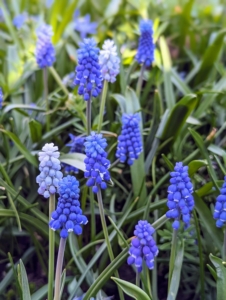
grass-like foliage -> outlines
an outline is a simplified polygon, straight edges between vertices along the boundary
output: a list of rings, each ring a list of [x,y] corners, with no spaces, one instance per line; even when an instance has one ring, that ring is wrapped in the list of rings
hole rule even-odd
[[[144,300],[174,300],[179,299],[222,300],[226,299],[226,176],[226,100],[226,33],[225,2],[220,0],[210,1],[179,0],[159,1],[133,0],[1,0],[0,5],[0,299],[47,300],[131,299]]]

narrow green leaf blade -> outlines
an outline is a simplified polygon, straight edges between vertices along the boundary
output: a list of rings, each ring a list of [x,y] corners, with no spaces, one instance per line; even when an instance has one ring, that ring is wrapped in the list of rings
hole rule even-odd
[[[111,277],[111,279],[115,281],[118,286],[128,295],[137,300],[151,300],[151,299],[142,289],[135,285],[127,281],[116,278],[115,277]]]
[[[224,265],[223,266],[223,262],[220,258],[213,256],[211,253],[209,257],[214,266],[215,266],[217,274],[217,300],[223,300],[225,299],[226,291],[226,269]]]
[[[30,291],[28,281],[27,274],[23,263],[21,259],[19,263],[20,267],[21,285],[22,293],[23,297],[21,298],[24,300],[31,300]]]
[[[60,157],[60,161],[67,164],[77,168],[78,169],[83,170],[81,171],[85,172],[85,165],[84,160],[86,157],[86,155],[81,153],[68,153],[70,154],[65,154]]]

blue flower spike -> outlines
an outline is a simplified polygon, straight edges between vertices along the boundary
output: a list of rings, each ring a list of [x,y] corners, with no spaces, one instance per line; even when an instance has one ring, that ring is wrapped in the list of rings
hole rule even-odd
[[[0,108],[2,108],[3,104],[4,97],[3,92],[1,87],[0,90]]]
[[[77,51],[78,55],[78,64],[76,68],[76,77],[74,81],[74,85],[79,85],[78,91],[78,95],[83,95],[84,100],[86,101],[90,100],[92,96],[97,97],[101,93],[102,87],[102,77],[98,60],[99,48],[96,47],[96,43],[94,39],[90,38],[91,39],[84,39],[84,43],[80,43],[80,49]]]
[[[193,186],[190,178],[188,172],[188,166],[183,166],[183,162],[177,162],[174,168],[174,172],[169,173],[171,177],[170,181],[171,185],[168,188],[168,198],[167,205],[170,210],[166,213],[166,217],[174,219],[174,221],[172,225],[173,229],[178,230],[180,225],[180,219],[182,216],[182,220],[187,228],[190,225],[191,213],[194,207],[194,199],[192,195],[193,191]]]
[[[129,250],[129,256],[126,262],[130,265],[134,264],[140,274],[143,268],[142,266],[144,261],[149,270],[154,268],[154,257],[156,257],[157,256],[159,251],[155,241],[152,236],[155,231],[155,229],[145,220],[140,220],[136,226],[135,227],[134,235],[135,235],[131,242],[131,246]]]
[[[97,193],[101,187],[101,189],[106,189],[107,187],[106,181],[110,181],[110,174],[108,170],[110,166],[110,162],[107,158],[107,153],[104,149],[106,148],[107,144],[106,139],[102,137],[102,134],[98,134],[94,132],[90,132],[92,133],[86,139],[85,145],[85,149],[86,157],[84,161],[85,163],[86,170],[84,174],[85,178],[88,178],[86,185],[92,187],[93,193]]]
[[[55,61],[55,50],[53,45],[51,41],[51,36],[53,35],[52,28],[50,25],[42,24],[37,30],[37,38],[36,51],[35,53],[36,57],[36,61],[38,65],[41,69],[52,66]]]
[[[44,151],[39,152],[39,160],[40,162],[39,167],[40,173],[41,174],[36,177],[36,181],[39,185],[38,193],[42,195],[46,198],[50,198],[50,194],[55,194],[57,191],[59,180],[61,180],[63,176],[62,172],[60,171],[61,167],[59,158],[60,154],[58,150],[58,149],[59,148],[52,143],[48,143],[50,144],[45,144],[45,146],[41,149]]]
[[[88,223],[86,216],[84,216],[80,207],[79,197],[80,195],[79,183],[75,177],[68,175],[59,181],[58,188],[59,196],[58,200],[57,209],[52,212],[51,219],[49,223],[50,228],[55,231],[61,229],[60,237],[64,239],[68,237],[68,233],[73,232],[77,235],[79,235],[82,233],[82,229],[81,225],[84,225]]]
[[[144,64],[147,68],[151,65],[154,60],[154,52],[155,46],[153,40],[153,24],[151,20],[141,20],[140,23],[140,29],[141,35],[139,40],[139,44],[137,53],[135,57],[139,64]]]
[[[134,162],[134,160],[138,159],[141,152],[143,151],[141,134],[139,126],[139,118],[138,114],[123,114],[122,117],[122,128],[121,135],[118,136],[118,143],[116,153],[116,157],[119,158],[120,162],[123,163],[127,162],[131,166]]]
[[[119,73],[120,69],[120,60],[117,53],[117,49],[113,41],[111,40],[106,40],[103,45],[102,49],[100,52],[99,58],[99,62],[103,79],[107,81],[112,83],[116,81],[116,77]]]
[[[85,138],[83,137],[76,137],[75,135],[71,134],[69,134],[69,136],[71,140],[69,144],[66,144],[66,146],[70,147],[69,153],[83,153],[84,144]],[[68,173],[75,172],[73,173],[78,173],[79,171],[76,167],[65,164],[65,172]]]
[[[216,221],[216,226],[219,228],[223,227],[226,222],[226,175],[224,178],[224,182],[221,189],[220,190],[220,195],[217,197],[215,207],[213,216]]]

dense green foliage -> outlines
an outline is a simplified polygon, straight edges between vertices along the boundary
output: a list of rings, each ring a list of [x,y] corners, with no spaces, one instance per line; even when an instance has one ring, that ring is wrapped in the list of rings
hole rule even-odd
[[[70,235],[66,248],[63,299],[69,299],[88,291],[86,299],[92,296],[101,299],[100,294],[119,300],[116,282],[125,292],[125,299],[132,299],[127,295],[137,295],[138,299],[215,299],[224,300],[226,273],[221,258],[225,259],[222,249],[224,237],[223,230],[216,227],[213,217],[214,204],[226,172],[226,139],[224,135],[226,126],[226,105],[225,98],[226,80],[225,57],[226,9],[224,1],[179,0],[159,1],[137,0],[56,0],[48,10],[40,0],[8,0],[6,7],[1,0],[4,22],[0,22],[0,84],[4,93],[4,102],[0,115],[0,299],[27,299],[30,288],[31,300],[46,299],[47,291],[48,255],[48,201],[37,193],[36,177],[39,173],[37,154],[46,142],[52,142],[60,148],[62,162],[70,163],[81,170],[76,177],[80,182],[81,190],[81,205],[90,222],[84,227],[82,236]],[[108,37],[115,40],[121,61],[121,69],[116,82],[108,85],[108,90],[102,131],[108,142],[108,157],[112,164],[115,160],[117,137],[120,133],[122,112],[139,112],[142,120],[144,151],[132,167],[122,163],[111,167],[112,184],[102,194],[109,235],[115,259],[110,263],[100,219],[97,200],[85,185],[83,156],[68,153],[69,132],[78,135],[86,135],[86,103],[77,93],[77,89],[63,86],[61,79],[74,70],[77,62],[76,50],[80,41],[79,34],[73,29],[73,12],[79,8],[82,16],[90,12],[92,21],[98,22],[96,38],[99,48]],[[167,289],[172,237],[171,221],[167,221],[164,216],[167,210],[166,202],[169,172],[177,161],[182,161],[188,166],[194,187],[195,207],[191,227],[185,230],[181,228],[178,234],[175,265],[173,264],[171,286]],[[153,271],[144,270],[141,276],[141,291],[134,285],[136,276],[134,269],[126,264],[128,241],[133,235],[134,227],[140,219],[147,219],[157,229],[156,238],[160,251]],[[48,93],[49,109],[46,110],[42,71],[37,67],[34,54],[36,42],[37,19],[32,18],[18,31],[12,24],[13,17],[26,10],[29,15],[38,16],[53,27],[53,41],[56,51],[56,63],[48,71]],[[135,92],[141,68],[134,60],[139,36],[139,22],[140,18],[150,18],[154,24],[154,38],[156,43],[155,60],[153,66],[145,71],[140,95]],[[92,100],[92,129],[97,130],[101,97]],[[59,236],[56,232],[56,254],[59,243]],[[114,275],[118,269],[120,280]],[[18,262],[19,269],[11,267]],[[46,120],[50,122],[49,131]]]

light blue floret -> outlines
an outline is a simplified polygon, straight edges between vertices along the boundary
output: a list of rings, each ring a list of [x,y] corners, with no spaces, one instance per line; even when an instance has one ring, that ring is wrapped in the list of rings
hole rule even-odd
[[[82,229],[81,224],[87,224],[88,222],[87,218],[83,215],[80,207],[80,203],[79,198],[80,194],[79,183],[74,176],[68,176],[59,181],[58,187],[58,191],[60,196],[58,199],[57,209],[52,213],[51,220],[49,223],[50,228],[55,231],[56,230],[61,229],[60,234],[61,238],[67,238],[69,232],[73,232],[77,235],[80,235],[82,233]]]
[[[142,143],[141,134],[139,126],[139,118],[138,114],[123,114],[122,117],[122,129],[121,133],[118,137],[118,142],[116,154],[116,157],[123,163],[127,161],[128,164],[131,165],[133,164],[135,159],[139,159],[138,158],[140,154],[143,150]]]
[[[91,135],[86,138],[85,149],[86,157],[84,161],[85,162],[86,170],[84,174],[85,178],[88,178],[86,185],[93,188],[92,189],[94,193],[98,192],[99,188],[106,189],[107,185],[105,181],[110,181],[110,174],[108,170],[109,166],[110,166],[110,162],[107,158],[107,154],[105,150],[107,144],[106,139],[102,137],[102,134],[98,134],[94,132],[91,132]]]
[[[141,64],[145,64],[146,67],[149,67],[152,63],[154,60],[154,52],[155,46],[153,42],[153,25],[151,20],[141,20],[140,24],[140,28],[141,36],[140,36],[138,49],[135,59]]]
[[[135,238],[133,238],[131,242],[131,246],[129,250],[129,256],[126,262],[130,265],[134,264],[136,267],[138,272],[142,272],[142,268],[143,260],[149,269],[153,269],[154,267],[154,257],[156,257],[157,256],[159,251],[155,241],[152,236],[155,231],[155,229],[145,220],[140,220],[136,226],[135,225],[135,230],[134,232]]]
[[[77,51],[78,55],[78,64],[76,68],[76,77],[73,85],[78,85],[78,94],[83,96],[84,100],[87,101],[92,97],[97,97],[100,93],[102,89],[102,78],[98,61],[99,48],[96,47],[96,42],[92,39],[84,39],[84,43],[80,43],[80,49]]]
[[[39,165],[39,169],[41,173],[36,177],[36,181],[39,185],[38,193],[42,195],[46,198],[50,198],[50,194],[55,194],[57,191],[59,180],[61,180],[63,176],[62,172],[60,171],[61,169],[60,162],[59,158],[60,154],[58,151],[58,147],[56,146],[52,143],[48,144],[44,144],[46,145],[42,148],[43,152],[39,152],[39,159],[40,163]]]
[[[88,34],[92,34],[92,35],[96,34],[96,29],[98,24],[95,22],[90,22],[90,14],[87,14],[83,17],[78,18],[79,16],[79,11],[76,11],[74,15],[74,29],[79,32],[82,40],[86,38]]]
[[[38,28],[37,31],[37,38],[38,36],[36,47],[36,51],[35,53],[36,57],[36,61],[38,65],[40,68],[44,68],[52,66],[55,61],[55,50],[51,41],[52,31],[52,27],[48,25],[44,24]]]
[[[213,216],[215,220],[216,218],[216,226],[220,228],[226,223],[226,175],[224,178],[224,182],[221,189],[220,190],[220,195],[217,197],[214,211],[214,215]]]
[[[4,98],[2,88],[0,88],[0,108],[2,108]]]
[[[24,13],[18,15],[14,17],[13,21],[13,25],[19,30],[27,20],[28,18],[28,14],[26,12],[22,12]]]
[[[187,228],[190,225],[191,213],[194,207],[194,200],[192,195],[193,191],[193,186],[190,178],[188,174],[188,166],[183,166],[183,162],[177,162],[174,168],[174,172],[169,173],[171,177],[170,181],[171,185],[168,188],[168,198],[167,205],[170,210],[166,213],[166,217],[175,219],[172,226],[175,230],[179,230],[180,223],[179,221],[181,217]]]

